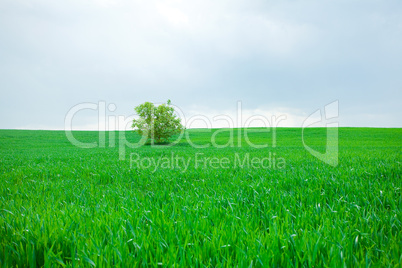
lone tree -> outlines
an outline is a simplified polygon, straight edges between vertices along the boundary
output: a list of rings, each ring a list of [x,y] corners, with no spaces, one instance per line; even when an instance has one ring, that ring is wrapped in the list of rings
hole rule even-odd
[[[132,128],[136,129],[139,134],[146,137],[150,139],[156,143],[168,142],[170,137],[176,134],[181,133],[184,129],[179,118],[174,114],[174,109],[171,105],[171,101],[168,99],[167,104],[163,104],[156,106],[152,103],[146,102],[134,108],[134,109],[140,118],[133,120]]]

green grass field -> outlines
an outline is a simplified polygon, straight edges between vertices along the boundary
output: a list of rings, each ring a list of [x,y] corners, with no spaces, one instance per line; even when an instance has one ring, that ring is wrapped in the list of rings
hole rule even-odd
[[[402,260],[402,167],[402,129],[339,128],[339,163],[337,167],[329,166],[309,154],[303,146],[300,128],[277,128],[276,133],[276,147],[272,146],[274,141],[273,132],[265,129],[250,129],[248,136],[254,144],[269,144],[267,148],[257,149],[247,144],[243,130],[235,130],[232,145],[224,148],[195,148],[185,140],[171,147],[146,145],[138,148],[125,147],[124,160],[119,159],[119,145],[125,136],[132,143],[140,138],[131,132],[107,132],[104,148],[83,149],[73,146],[67,139],[64,131],[0,130],[0,263],[2,267],[79,266],[175,266],[248,266],[318,266],[338,267],[343,266],[381,266],[400,267]],[[325,152],[326,129],[306,129],[305,142],[317,151]],[[209,146],[214,131],[187,130],[193,144]],[[97,142],[99,132],[73,132],[80,142]],[[229,141],[229,129],[215,135],[218,144],[223,145]],[[159,162],[158,168],[151,161]],[[265,158],[262,164],[257,161]]]

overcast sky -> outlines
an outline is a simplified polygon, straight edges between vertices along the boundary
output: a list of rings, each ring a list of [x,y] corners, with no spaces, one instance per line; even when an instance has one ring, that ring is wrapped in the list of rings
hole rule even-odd
[[[108,112],[109,116],[122,116],[127,118],[132,115],[134,106],[149,101],[159,103],[170,99],[189,118],[197,114],[210,118],[221,113],[234,117],[240,100],[244,118],[257,114],[267,116],[284,114],[288,117],[278,126],[300,126],[308,115],[334,101],[339,100],[339,126],[402,127],[402,1],[339,0],[335,1],[283,1],[232,0],[166,1],[83,0],[71,1],[37,0],[32,1],[12,0],[0,0],[0,128],[63,129],[66,116],[71,108],[80,103],[114,104],[117,109]],[[83,129],[96,129],[98,125],[97,111],[87,110],[75,113],[72,128]]]

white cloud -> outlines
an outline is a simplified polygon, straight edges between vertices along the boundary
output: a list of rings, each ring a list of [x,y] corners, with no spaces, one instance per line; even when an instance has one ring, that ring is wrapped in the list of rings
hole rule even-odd
[[[9,128],[31,124],[61,125],[68,108],[80,102],[104,100],[118,104],[121,114],[130,114],[134,106],[144,101],[165,101],[169,98],[187,110],[195,105],[206,107],[197,112],[215,111],[211,116],[231,110],[239,99],[246,104],[249,113],[284,113],[288,115],[288,125],[299,125],[301,113],[306,113],[337,98],[343,110],[343,121],[351,125],[359,125],[366,121],[368,125],[401,125],[401,112],[397,100],[401,99],[402,74],[402,37],[400,33],[402,22],[402,4],[398,1],[302,1],[213,1],[209,0],[183,1],[139,1],[117,0],[59,1],[41,0],[35,1],[5,0],[0,2],[0,87],[2,94],[0,112],[10,114],[10,118],[2,119],[0,127]],[[365,121],[372,106],[378,104],[377,116]]]

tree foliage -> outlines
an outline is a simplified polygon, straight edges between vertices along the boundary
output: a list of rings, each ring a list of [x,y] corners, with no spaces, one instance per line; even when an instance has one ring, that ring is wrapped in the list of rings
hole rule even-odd
[[[139,116],[139,119],[134,119],[132,126],[140,135],[147,137],[147,139],[150,139],[156,143],[168,142],[170,137],[176,134],[181,133],[184,129],[181,123],[181,119],[176,116],[174,109],[171,105],[171,101],[169,99],[166,104],[163,104],[156,106],[152,103],[146,102],[134,108],[134,109]]]

